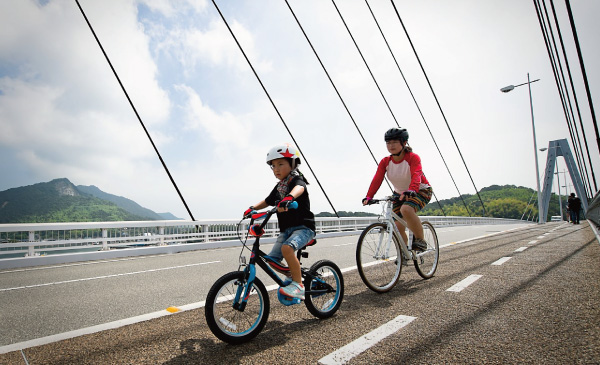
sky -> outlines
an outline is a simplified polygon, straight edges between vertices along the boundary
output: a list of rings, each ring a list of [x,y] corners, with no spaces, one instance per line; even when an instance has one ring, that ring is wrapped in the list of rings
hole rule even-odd
[[[408,129],[413,150],[420,155],[426,175],[438,200],[469,194],[486,186],[507,184],[536,188],[535,164],[528,85],[501,94],[502,87],[539,79],[531,87],[538,148],[547,147],[549,141],[566,138],[571,141],[533,1],[430,0],[394,2],[416,49],[454,136],[450,133],[390,1],[368,0],[406,79],[405,84],[364,0],[335,1],[394,115],[390,111],[330,0],[289,0],[290,4],[351,114],[339,98],[284,1],[216,1],[277,108],[280,118],[210,0],[79,0],[82,7],[195,219],[231,219],[240,217],[245,208],[265,198],[277,182],[264,158],[271,147],[293,141],[281,119],[285,122],[302,152],[301,170],[307,176],[313,213],[338,210],[379,212],[379,208],[360,205],[380,160],[388,154],[383,138],[385,131],[398,125]],[[0,191],[65,177],[76,185],[94,185],[106,192],[130,198],[146,208],[190,219],[186,210],[74,0],[4,0],[0,2]],[[572,0],[571,5],[596,111],[600,108],[600,53],[598,45],[600,2],[593,0]],[[564,2],[554,2],[573,74],[594,171],[600,166],[598,147]],[[547,152],[538,152],[542,180]],[[406,84],[411,88],[423,116],[419,112]],[[423,119],[427,122],[441,153],[436,147]],[[390,194],[384,183],[378,195]],[[558,171],[567,169],[561,158]]]

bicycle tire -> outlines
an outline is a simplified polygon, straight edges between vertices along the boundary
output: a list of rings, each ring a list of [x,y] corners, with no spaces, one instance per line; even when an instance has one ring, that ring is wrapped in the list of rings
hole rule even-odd
[[[309,270],[309,274],[304,281],[305,288],[308,290],[316,290],[333,288],[333,291],[327,292],[323,294],[307,294],[305,297],[305,305],[310,313],[318,318],[324,319],[333,316],[340,307],[344,296],[344,282],[342,272],[336,264],[328,260],[320,260],[313,264]]]
[[[368,288],[378,293],[384,293],[389,291],[395,286],[399,279],[402,267],[402,254],[397,237],[393,234],[393,246],[387,254],[381,252],[377,252],[380,240],[387,242],[389,235],[386,223],[373,223],[363,230],[358,240],[356,252],[356,260],[359,274],[362,280]],[[379,251],[383,251],[380,246]]]
[[[417,256],[414,260],[414,264],[417,272],[422,278],[427,279],[433,277],[437,268],[439,261],[439,245],[436,232],[433,226],[430,222],[424,221],[426,222],[422,222],[424,234],[424,238],[427,243],[427,250],[423,252],[418,252]]]
[[[253,287],[245,308],[242,312],[234,308],[234,300],[239,287],[246,284],[245,274],[241,271],[235,271],[224,275],[215,282],[209,291],[206,299],[205,312],[206,321],[213,334],[222,341],[232,344],[238,344],[246,342],[258,335],[266,324],[269,315],[270,307],[269,295],[264,285],[258,278],[254,279]]]

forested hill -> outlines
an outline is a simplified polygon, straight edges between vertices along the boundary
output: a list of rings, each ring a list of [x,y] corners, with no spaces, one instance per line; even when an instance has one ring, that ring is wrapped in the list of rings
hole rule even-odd
[[[535,190],[529,188],[511,185],[494,185],[481,189],[479,194],[485,205],[487,216],[499,218],[506,218],[532,220],[536,217],[538,212],[537,205],[537,194]],[[477,195],[466,194],[461,197],[440,200],[439,205],[433,197],[430,202],[418,215],[437,216],[484,216],[480,201]],[[560,215],[559,211],[558,196],[552,193],[549,209],[548,220],[553,216]],[[347,217],[356,216],[367,216],[375,214],[360,212],[339,212],[341,216]],[[328,212],[322,212],[316,215],[318,217],[331,217],[336,216],[332,213]],[[566,215],[566,197],[562,196],[563,213]],[[465,205],[469,208],[468,213]],[[440,204],[444,210],[440,209]]]
[[[521,219],[525,211],[524,218],[537,216],[538,211],[537,206],[537,194],[535,190],[529,188],[511,185],[497,186],[499,185],[493,185],[480,190],[479,194],[485,205],[487,216],[499,218],[504,218]],[[418,215],[444,216],[439,205],[441,205],[446,216],[484,216],[483,211],[478,195],[465,194],[460,197],[440,200],[438,204],[433,197],[431,201]],[[559,210],[558,195],[552,194],[549,206],[548,219],[552,216],[560,215]],[[566,197],[562,196],[563,211],[566,209]],[[467,206],[470,213],[467,212]]]
[[[86,222],[109,221],[156,220],[164,218],[152,211],[142,207],[128,199],[108,194],[95,187],[75,186],[66,178],[53,180],[49,182],[5,190],[0,192],[0,223],[36,223],[59,222]]]

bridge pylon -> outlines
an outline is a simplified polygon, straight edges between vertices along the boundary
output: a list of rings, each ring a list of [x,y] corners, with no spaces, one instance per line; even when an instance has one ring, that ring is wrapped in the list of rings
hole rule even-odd
[[[563,156],[565,160],[567,167],[577,195],[581,201],[583,210],[586,211],[588,207],[588,198],[570,148],[566,139],[561,139],[559,140],[551,141],[549,142],[545,175],[543,182],[541,201],[542,217],[544,222],[547,221],[547,217],[555,169],[557,161],[556,160],[558,156]]]

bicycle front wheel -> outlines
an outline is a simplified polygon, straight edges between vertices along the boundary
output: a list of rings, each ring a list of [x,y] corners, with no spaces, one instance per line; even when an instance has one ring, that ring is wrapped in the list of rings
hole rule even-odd
[[[341,270],[336,264],[328,260],[321,260],[312,265],[309,271],[309,275],[305,279],[304,283],[305,287],[308,291],[305,298],[305,305],[311,314],[322,319],[331,317],[340,308],[344,293],[344,282]]]
[[[361,278],[367,287],[376,292],[381,293],[387,292],[395,286],[400,276],[402,265],[402,255],[397,238],[392,233],[391,238],[386,224],[382,223],[375,223],[368,226],[362,233],[358,241],[356,253],[356,258],[358,270]]]
[[[269,296],[264,284],[256,277],[245,304],[242,300],[246,283],[244,272],[236,271],[224,275],[213,284],[206,298],[205,315],[208,326],[216,337],[230,344],[237,344],[249,341],[261,332],[267,321],[269,314]]]
[[[422,222],[424,238],[427,243],[427,250],[423,252],[418,252],[414,261],[415,269],[422,278],[427,279],[431,278],[434,274],[437,268],[439,259],[439,246],[436,232],[432,224],[428,222]]]

